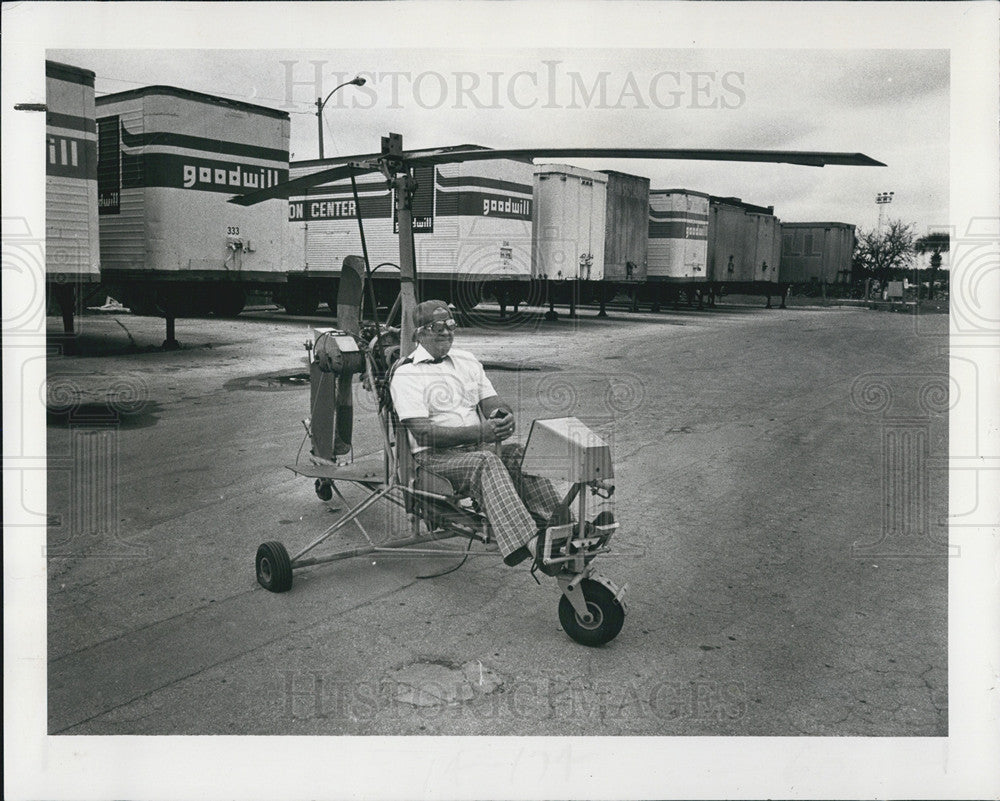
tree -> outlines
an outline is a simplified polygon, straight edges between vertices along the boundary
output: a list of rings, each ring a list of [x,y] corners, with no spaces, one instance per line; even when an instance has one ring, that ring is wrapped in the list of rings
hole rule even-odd
[[[914,224],[909,224],[897,219],[888,221],[884,227],[880,228],[858,230],[852,264],[855,280],[865,279],[866,283],[866,298],[870,282],[873,278],[878,279],[884,286],[894,274],[908,268],[914,257],[913,249],[915,236]]]
[[[930,263],[931,273],[929,286],[928,299],[933,299],[935,280],[942,261],[941,253],[950,251],[950,237],[948,232],[934,232],[915,240],[914,249],[917,254],[931,253]]]

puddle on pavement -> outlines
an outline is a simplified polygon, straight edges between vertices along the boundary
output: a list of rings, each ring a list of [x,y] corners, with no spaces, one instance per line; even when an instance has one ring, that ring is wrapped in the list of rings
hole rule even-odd
[[[560,371],[559,366],[531,364],[516,362],[494,361],[483,361],[483,365],[486,370],[518,372],[547,372]]]
[[[309,373],[298,370],[244,377],[233,379],[225,383],[224,388],[229,391],[243,390],[248,391],[277,391],[309,387],[310,379]]]
[[[133,406],[121,406],[110,403],[95,402],[78,404],[67,408],[59,407],[47,408],[46,421],[48,427],[61,428],[99,428],[112,427],[125,430],[155,426],[160,420],[161,405],[154,401],[145,401]]]
[[[423,660],[405,666],[389,673],[388,678],[396,684],[396,697],[399,702],[420,707],[451,706],[470,701],[478,696],[488,694],[502,686],[503,682],[499,676],[479,660],[472,660],[460,665],[443,660]]]

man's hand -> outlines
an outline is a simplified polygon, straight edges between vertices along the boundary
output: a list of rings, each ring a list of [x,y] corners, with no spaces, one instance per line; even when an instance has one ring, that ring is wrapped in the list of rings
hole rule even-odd
[[[494,410],[486,421],[490,435],[488,438],[493,441],[509,439],[513,434],[515,429],[515,422],[514,415],[502,408],[499,408]]]

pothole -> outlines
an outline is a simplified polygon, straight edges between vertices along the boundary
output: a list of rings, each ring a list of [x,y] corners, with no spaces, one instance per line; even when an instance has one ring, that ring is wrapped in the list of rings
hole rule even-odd
[[[489,694],[502,685],[502,678],[478,660],[468,661],[460,665],[442,660],[423,660],[403,667],[389,673],[387,677],[396,683],[396,701],[419,707],[452,706],[471,701],[478,696]]]

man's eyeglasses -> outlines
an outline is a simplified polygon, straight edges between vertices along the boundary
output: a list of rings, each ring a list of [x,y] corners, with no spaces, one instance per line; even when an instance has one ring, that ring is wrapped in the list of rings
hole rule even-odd
[[[440,320],[421,326],[421,329],[425,329],[437,334],[441,334],[447,331],[454,331],[458,326],[457,322],[453,319],[449,319],[445,320]]]

